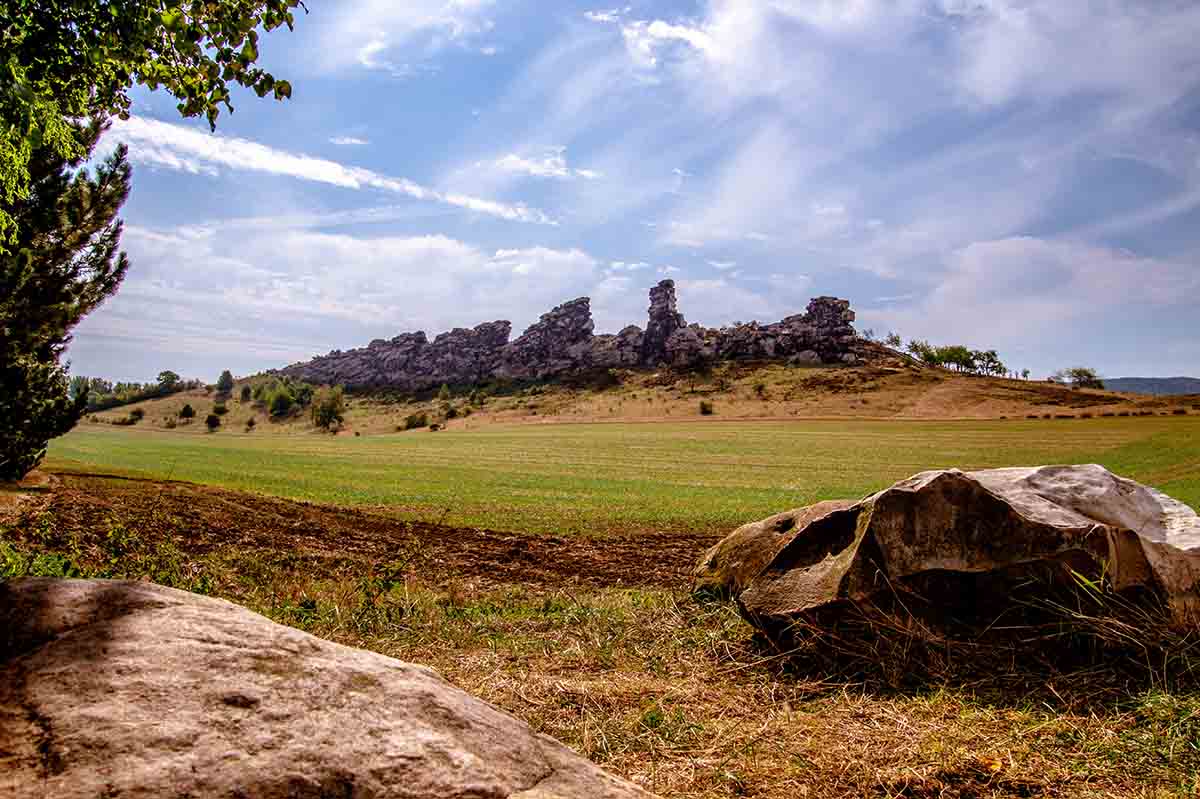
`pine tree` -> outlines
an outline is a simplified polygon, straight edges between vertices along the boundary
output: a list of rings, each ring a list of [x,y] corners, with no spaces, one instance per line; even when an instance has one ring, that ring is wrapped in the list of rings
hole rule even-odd
[[[35,150],[29,164],[31,187],[26,198],[2,206],[19,225],[15,246],[0,255],[0,480],[20,479],[41,460],[49,440],[70,430],[86,408],[86,392],[71,399],[66,371],[59,361],[76,324],[117,290],[129,266],[125,254],[118,249],[123,224],[116,217],[130,190],[131,171],[123,144],[91,172],[84,167],[106,126],[97,121],[74,127],[80,145],[78,157],[66,159],[50,146]]]

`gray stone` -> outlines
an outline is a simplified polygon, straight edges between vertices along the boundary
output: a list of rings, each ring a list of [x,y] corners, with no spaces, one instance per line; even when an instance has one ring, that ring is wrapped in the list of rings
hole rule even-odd
[[[479,797],[522,799],[632,799],[650,795],[604,772],[574,752],[509,715],[451,686],[430,669],[325,641],[268,620],[231,603],[143,583],[34,579],[0,585],[0,796],[77,799],[112,796],[140,799],[189,796],[267,799],[337,797],[424,799]]]
[[[912,588],[951,616],[985,615],[997,609],[1013,586],[1033,583],[1066,586],[1072,582],[1071,571],[1107,579],[1115,591],[1132,596],[1155,595],[1165,600],[1173,620],[1183,625],[1200,622],[1200,520],[1194,510],[1156,490],[1115,475],[1096,465],[997,469],[972,472],[953,470],[924,472],[858,502],[838,508],[816,506],[776,516],[738,530],[700,561],[696,577],[707,590],[733,594],[746,618],[769,632],[784,630],[796,621],[891,595],[896,588]],[[788,517],[798,521],[763,547],[764,531]],[[773,549],[769,562],[758,566]]]
[[[469,330],[458,328],[429,341],[423,332],[401,334],[390,340],[376,339],[365,348],[339,351],[279,370],[279,374],[320,384],[342,384],[352,388],[390,387],[413,392],[446,384],[465,385],[497,378],[539,380],[596,368],[654,367],[663,364],[686,368],[720,360],[751,359],[788,360],[806,365],[858,363],[860,343],[853,329],[854,314],[845,300],[822,296],[811,301],[806,312],[766,326],[753,323],[718,330],[687,323],[677,308],[674,282],[666,279],[651,289],[647,330],[629,326],[616,335],[594,335],[589,299],[584,297],[562,304],[544,315],[513,342],[508,341],[512,326],[506,321],[487,322]]]

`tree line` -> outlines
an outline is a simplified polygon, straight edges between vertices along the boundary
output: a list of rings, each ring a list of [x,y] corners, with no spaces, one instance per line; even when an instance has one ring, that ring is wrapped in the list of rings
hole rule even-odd
[[[108,409],[145,400],[168,396],[179,392],[202,388],[206,385],[198,379],[183,380],[177,373],[168,370],[160,373],[156,382],[114,382],[102,378],[79,375],[71,377],[68,384],[68,394],[72,401],[76,402],[82,397],[86,400],[85,410],[90,413]]]

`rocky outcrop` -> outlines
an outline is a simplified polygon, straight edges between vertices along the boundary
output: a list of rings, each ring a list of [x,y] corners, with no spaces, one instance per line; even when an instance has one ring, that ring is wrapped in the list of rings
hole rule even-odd
[[[503,348],[494,371],[495,376],[513,379],[538,379],[568,372],[586,363],[592,344],[594,325],[591,316],[589,298],[583,297],[561,305],[544,314],[517,339]]]
[[[738,530],[703,556],[695,573],[698,588],[735,596],[744,616],[769,634],[780,635],[800,620],[836,619],[842,612],[892,599],[898,591],[910,592],[940,619],[992,621],[1005,609],[1014,591],[1070,589],[1078,573],[1106,583],[1120,596],[1160,599],[1175,622],[1194,625],[1200,620],[1200,520],[1195,511],[1156,490],[1112,474],[1098,465],[924,472],[854,504],[823,504],[782,514]]]
[[[125,582],[36,579],[0,583],[0,796],[80,799],[109,796],[133,799],[167,797],[387,797],[419,799],[486,797],[517,799],[632,799],[651,796],[633,785],[608,775],[585,759],[513,717],[451,686],[430,669],[324,641],[229,603],[148,584]]]
[[[753,322],[711,331],[695,325],[676,330],[665,343],[668,363],[685,366],[707,361],[752,359],[757,360],[786,359],[799,365],[819,365],[823,363],[840,363],[853,364],[858,361],[855,344],[857,337],[853,325],[855,316],[847,301],[831,297],[819,297],[810,301],[805,314],[790,316],[777,323],[763,325]]]
[[[339,351],[279,370],[280,374],[316,383],[341,384],[354,388],[390,387],[413,392],[446,384],[469,384],[494,379],[542,379],[594,368],[677,366],[688,367],[711,361],[747,359],[786,359],[799,365],[853,364],[858,361],[859,342],[853,329],[854,314],[847,301],[829,297],[812,299],[805,313],[771,324],[748,323],[716,330],[688,324],[677,308],[674,282],[666,279],[651,289],[648,325],[645,331],[631,325],[615,335],[594,335],[589,298],[580,298],[559,306],[544,315],[513,342],[508,341],[512,326],[506,321],[487,322],[472,329],[456,329],[429,342],[423,332],[402,334],[390,340],[379,339],[362,349]]]
[[[648,326],[642,340],[642,362],[651,366],[656,365],[668,359],[668,342],[673,334],[686,327],[686,322],[682,314],[677,311],[677,305],[674,282],[666,279],[650,290],[650,302]]]

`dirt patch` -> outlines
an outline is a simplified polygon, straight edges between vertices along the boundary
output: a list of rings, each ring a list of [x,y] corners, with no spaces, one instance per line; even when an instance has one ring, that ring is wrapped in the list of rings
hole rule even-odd
[[[496,584],[685,587],[697,557],[720,537],[712,534],[667,534],[609,535],[602,538],[561,537],[502,532],[400,520],[378,513],[349,508],[285,500],[193,484],[93,475],[64,474],[53,477],[53,485],[29,502],[0,513],[0,524],[10,524],[18,534],[49,524],[55,538],[89,539],[105,535],[115,522],[146,537],[167,538],[187,554],[202,555],[221,548],[278,552],[327,560],[381,563],[402,559],[413,563],[428,577],[440,575],[470,578]]]

